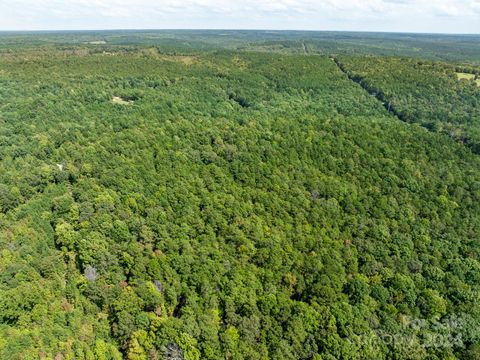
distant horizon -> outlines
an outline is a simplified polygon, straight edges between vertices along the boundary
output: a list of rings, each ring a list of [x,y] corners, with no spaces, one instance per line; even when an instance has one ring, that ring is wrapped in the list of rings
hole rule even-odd
[[[80,32],[116,32],[127,31],[131,32],[140,31],[138,32],[147,31],[227,31],[266,32],[270,31],[275,32],[286,32],[335,33],[355,33],[378,34],[390,34],[423,35],[455,35],[476,36],[480,36],[480,32],[476,33],[452,32],[430,32],[408,31],[369,30],[345,30],[303,29],[287,29],[273,28],[269,29],[255,28],[104,28],[74,29],[63,29],[59,28],[57,29],[0,29],[0,33],[57,33]]]

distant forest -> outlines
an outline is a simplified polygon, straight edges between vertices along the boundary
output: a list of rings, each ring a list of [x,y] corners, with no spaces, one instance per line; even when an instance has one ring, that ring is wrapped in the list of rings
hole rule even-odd
[[[210,51],[222,49],[237,51],[254,51],[308,54],[351,54],[412,57],[435,60],[467,62],[480,65],[480,35],[451,35],[429,34],[349,32],[283,31],[213,30],[113,30],[111,31],[82,31],[16,32],[0,32],[0,51],[5,51],[46,48],[53,48],[66,50],[87,47],[102,51],[109,48],[158,46],[161,52],[187,52]]]

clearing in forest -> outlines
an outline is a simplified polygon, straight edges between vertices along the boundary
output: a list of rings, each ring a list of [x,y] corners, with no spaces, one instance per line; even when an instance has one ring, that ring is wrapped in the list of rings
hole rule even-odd
[[[476,75],[475,74],[465,73],[459,73],[457,72],[456,74],[458,79],[460,80],[464,79],[469,80],[475,79]],[[480,86],[480,79],[476,79],[476,85],[479,86]]]
[[[457,72],[456,74],[458,79],[461,80],[463,79],[470,80],[475,78],[475,74],[465,73]]]
[[[95,45],[102,45],[107,44],[107,42],[103,40],[95,40],[97,41],[92,41],[86,42],[86,44]]]
[[[160,56],[159,58],[162,60],[178,62],[184,63],[182,64],[186,65],[191,65],[195,64],[197,60],[196,57],[192,56],[180,55],[169,55],[165,56]]]
[[[121,97],[115,96],[113,96],[111,100],[112,103],[116,104],[125,105],[129,105],[133,103],[133,101],[129,100],[126,99]]]

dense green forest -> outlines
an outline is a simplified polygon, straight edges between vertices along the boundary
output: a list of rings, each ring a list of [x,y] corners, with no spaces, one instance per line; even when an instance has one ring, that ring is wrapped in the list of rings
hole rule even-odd
[[[417,122],[433,131],[442,132],[467,144],[475,153],[480,154],[480,89],[477,78],[480,73],[480,67],[420,61],[411,59],[400,58],[356,57],[345,58],[341,57],[337,62],[350,78],[360,84],[370,93],[384,103],[387,109],[393,112],[403,120],[410,122]],[[459,80],[458,74],[471,74],[470,79]]]
[[[456,79],[455,72],[477,69],[464,58],[455,63],[337,55],[343,71],[329,54],[202,48],[202,43],[187,50],[178,38],[168,46],[137,43],[131,45],[85,45],[79,34],[29,35],[25,47],[20,46],[22,35],[9,34],[0,54],[0,359],[354,359],[480,359],[480,157],[471,147],[478,139],[478,90],[472,82]],[[370,93],[381,90],[395,111]],[[462,135],[452,137],[444,128]]]

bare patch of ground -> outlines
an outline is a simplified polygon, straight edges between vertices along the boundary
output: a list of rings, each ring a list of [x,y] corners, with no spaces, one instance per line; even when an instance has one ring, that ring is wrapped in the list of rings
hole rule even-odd
[[[125,99],[121,97],[115,96],[113,96],[111,100],[112,103],[117,104],[124,105],[128,105],[133,104],[133,101]]]
[[[103,45],[107,43],[106,41],[102,40],[96,40],[98,41],[94,41],[86,42],[86,44],[95,45]]]

